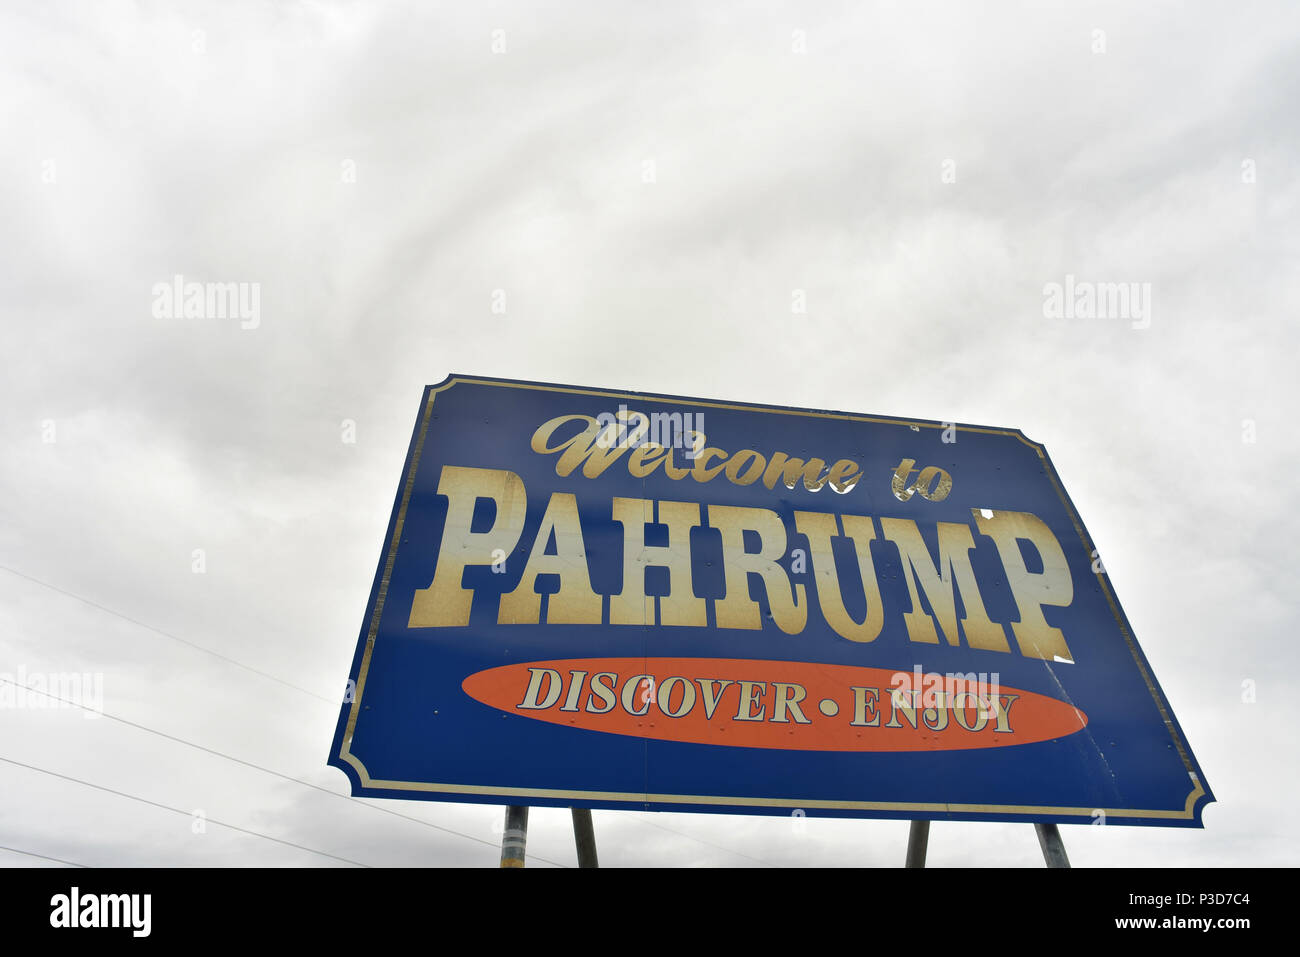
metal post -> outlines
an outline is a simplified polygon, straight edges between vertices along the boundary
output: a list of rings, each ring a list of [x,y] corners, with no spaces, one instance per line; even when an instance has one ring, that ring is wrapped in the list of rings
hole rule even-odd
[[[505,810],[505,821],[500,864],[500,868],[523,868],[525,864],[525,853],[527,834],[528,806],[507,806]]]
[[[595,868],[599,866],[597,856],[592,817],[590,809],[573,807],[571,811],[577,852],[578,864],[580,868]]]
[[[926,860],[930,822],[926,820],[912,820],[910,827],[905,866],[909,868],[925,868]]]
[[[1038,839],[1048,868],[1071,868],[1057,825],[1053,823],[1036,823],[1035,827]]]

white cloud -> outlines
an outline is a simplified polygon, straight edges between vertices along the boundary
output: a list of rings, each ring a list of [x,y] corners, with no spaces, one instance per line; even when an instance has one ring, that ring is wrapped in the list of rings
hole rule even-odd
[[[1113,5],[992,12],[966,4],[861,7],[573,4],[545,15],[524,4],[442,11],[336,2],[282,6],[210,3],[177,11],[120,4],[44,4],[0,15],[0,184],[4,373],[0,380],[0,564],[333,699],[345,678],[420,389],[451,371],[1014,426],[1048,446],[1218,797],[1201,832],[1072,827],[1063,833],[1075,864],[1292,864],[1298,835],[1281,810],[1296,777],[1295,748],[1268,731],[1298,719],[1282,678],[1295,662],[1293,455],[1296,176],[1293,108],[1300,16],[1286,3],[1252,13]],[[343,792],[343,777],[322,765],[335,718],[331,706],[0,570],[0,654],[30,667],[103,670],[109,712]],[[122,726],[53,712],[8,713],[4,755],[213,816],[367,863],[492,863],[493,848],[433,830],[373,812]],[[196,839],[186,818],[15,768],[0,805],[5,842],[91,864],[329,863],[300,851],[214,828]],[[812,821],[796,836],[788,819],[596,813],[603,862],[613,864],[754,864],[737,850],[776,864],[898,864],[907,838],[903,822]],[[1043,319],[1042,286],[1066,276],[1153,284],[1153,325]],[[174,275],[262,285],[262,325],[152,318],[150,288]],[[1036,864],[1039,850],[1027,826],[935,824],[930,847],[934,864]],[[499,808],[379,802],[402,813],[491,840]],[[571,864],[567,813],[537,811],[529,848]],[[793,288],[806,290],[807,313],[790,314]],[[1240,703],[1244,679],[1258,681],[1257,704]],[[356,421],[356,445],[339,441],[341,420]],[[508,292],[505,316],[490,311],[494,289]],[[492,30],[506,30],[507,53],[492,53]],[[1091,52],[1096,27],[1106,29],[1106,53]],[[793,30],[805,31],[807,53],[791,52]],[[1257,423],[1257,441],[1242,443],[1242,420]]]

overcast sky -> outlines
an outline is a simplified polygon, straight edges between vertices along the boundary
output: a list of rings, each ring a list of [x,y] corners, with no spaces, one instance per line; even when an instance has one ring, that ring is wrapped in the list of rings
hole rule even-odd
[[[348,783],[325,759],[422,388],[455,372],[1014,427],[1045,444],[1105,561],[1112,583],[1219,801],[1204,812],[1205,829],[1063,827],[1075,865],[1296,864],[1296,635],[1296,375],[1300,201],[1300,10],[1293,4],[653,3],[6,3],[0,17],[0,342],[0,673],[102,674],[104,718],[28,705],[0,710],[0,846],[87,865],[340,864],[496,865],[502,816],[499,807],[342,799]],[[900,865],[907,823],[596,811],[603,865]],[[942,822],[930,834],[932,865],[1042,865],[1031,826]],[[1043,289],[1068,277],[1150,289],[1149,316],[1048,318]],[[257,319],[167,317],[154,287],[174,278],[258,285]],[[568,811],[534,810],[529,861],[575,864]],[[52,862],[1,850],[8,866]]]

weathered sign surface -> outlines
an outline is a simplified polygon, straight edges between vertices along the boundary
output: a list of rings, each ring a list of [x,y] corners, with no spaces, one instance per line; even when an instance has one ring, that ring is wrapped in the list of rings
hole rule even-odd
[[[1088,535],[1042,447],[1015,430],[452,375],[423,395],[330,756],[360,795],[536,805],[907,818],[1063,821],[1196,826],[1212,794],[1127,622]]]

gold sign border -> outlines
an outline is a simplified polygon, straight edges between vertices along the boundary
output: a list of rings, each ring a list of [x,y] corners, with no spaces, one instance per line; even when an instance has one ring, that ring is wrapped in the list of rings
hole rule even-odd
[[[363,787],[389,790],[506,797],[694,805],[915,812],[925,814],[955,813],[1072,816],[1090,818],[1100,809],[1107,817],[1194,820],[1196,802],[1206,793],[1184,743],[1121,614],[1107,577],[1097,576],[1113,615],[1193,784],[1182,809],[1130,809],[816,800],[562,790],[383,780],[371,778],[361,760],[349,750],[363,698],[370,661],[406,515],[436,395],[460,383],[670,404],[687,403],[694,406],[925,428],[944,429],[948,424],[746,404],[732,404],[628,392],[587,389],[548,384],[513,382],[453,375],[429,391],[404,484],[393,535],[389,544],[353,698],[338,757],[356,769]],[[958,431],[1011,436],[1033,448],[1067,512],[1087,555],[1095,551],[1041,444],[1031,441],[1018,430],[954,425]]]

